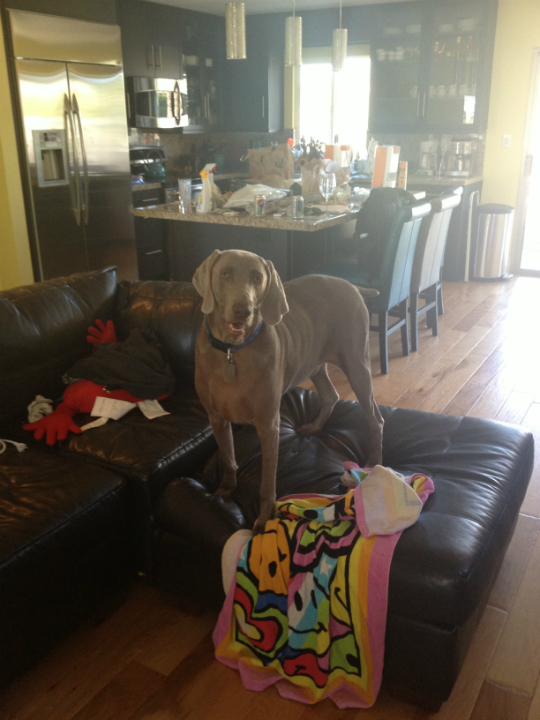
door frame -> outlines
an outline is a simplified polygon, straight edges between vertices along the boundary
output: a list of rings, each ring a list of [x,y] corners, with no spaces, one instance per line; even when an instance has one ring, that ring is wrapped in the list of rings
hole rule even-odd
[[[520,270],[521,259],[524,241],[527,210],[527,202],[529,191],[529,177],[526,173],[528,160],[527,159],[532,153],[532,145],[535,111],[538,106],[538,96],[540,92],[540,46],[534,50],[527,109],[527,118],[521,163],[520,178],[517,205],[515,217],[514,242],[512,247],[511,266],[512,272],[523,275],[540,276],[540,270]],[[536,162],[540,164],[540,157],[536,157]]]

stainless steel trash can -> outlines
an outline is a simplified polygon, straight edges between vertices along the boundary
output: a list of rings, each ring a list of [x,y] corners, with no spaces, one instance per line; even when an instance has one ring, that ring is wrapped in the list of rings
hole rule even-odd
[[[512,276],[508,273],[509,254],[514,214],[514,207],[500,204],[485,204],[479,206],[477,210],[478,216],[478,226],[474,270],[474,279],[504,279]]]

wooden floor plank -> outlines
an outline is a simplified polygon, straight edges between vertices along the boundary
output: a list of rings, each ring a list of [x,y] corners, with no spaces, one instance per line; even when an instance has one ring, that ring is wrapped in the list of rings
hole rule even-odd
[[[472,380],[468,380],[441,412],[445,414],[461,417],[467,416],[472,409],[486,390],[486,387],[473,382]]]
[[[420,410],[429,412],[442,413],[446,407],[470,378],[478,367],[483,361],[483,356],[478,356],[473,353],[470,353],[454,367],[423,401],[419,407]]]
[[[471,716],[471,720],[527,720],[528,711],[531,703],[531,697],[527,695],[513,691],[486,681],[483,685],[477,702]]]
[[[156,601],[160,593],[144,583],[137,583],[127,602],[115,613],[100,625],[83,627],[55,649],[48,657],[46,662],[39,665],[14,684],[4,693],[2,709],[17,720],[69,720],[91,700],[127,663],[136,658],[145,639],[154,635],[176,615],[173,608]]]
[[[520,514],[513,536],[507,551],[499,574],[488,601],[489,605],[508,611],[510,609],[529,559],[531,551],[540,533],[540,519],[535,518]]]
[[[484,392],[470,411],[468,416],[490,419],[494,419],[497,414],[506,401],[513,389],[513,383],[505,377],[501,378],[495,377],[486,387]],[[475,383],[474,376],[470,380]]]
[[[540,403],[534,402],[523,419],[523,425],[532,432],[535,442],[535,463],[531,480],[529,486],[521,511],[525,514],[540,518]]]
[[[208,612],[198,616],[189,616],[184,612],[178,611],[175,615],[171,616],[169,622],[142,644],[136,657],[140,663],[165,675],[169,675],[172,670],[182,661],[205,636],[212,631],[216,623],[217,617],[215,613]]]
[[[186,701],[186,697],[195,685],[196,681],[207,673],[208,669],[218,665],[214,657],[214,648],[210,634],[199,643],[199,644],[171,673],[164,681],[162,690],[152,695],[133,713],[129,716],[128,720],[183,720],[195,709]],[[206,694],[213,697],[219,697],[220,686],[209,684],[206,688]]]
[[[487,674],[487,679],[495,683],[532,695],[535,689],[540,669],[540,534],[536,540],[532,550],[499,643]]]
[[[148,668],[135,661],[131,661],[88,703],[74,716],[72,720],[127,720],[142,704],[149,696],[157,691],[162,687],[164,678],[162,674]]]
[[[459,677],[448,701],[444,703],[439,713],[429,716],[434,720],[469,720],[478,696],[484,682],[484,678],[507,617],[507,613],[501,610],[488,605],[476,631]]]
[[[527,393],[512,391],[494,418],[501,422],[505,422],[515,424],[520,424],[528,412],[533,403],[534,395]]]

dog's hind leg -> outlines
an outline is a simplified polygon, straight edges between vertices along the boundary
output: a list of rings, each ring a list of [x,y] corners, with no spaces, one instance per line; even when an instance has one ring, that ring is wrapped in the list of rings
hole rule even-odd
[[[370,366],[368,361],[369,353],[365,358],[360,352],[356,356],[352,353],[347,353],[347,357],[340,363],[340,367],[344,371],[355,394],[365,414],[369,429],[370,441],[369,451],[365,466],[372,467],[382,463],[383,420],[373,394]]]
[[[327,369],[327,365],[323,364],[317,368],[316,372],[310,378],[315,386],[320,398],[320,409],[317,417],[314,422],[302,426],[297,429],[297,432],[304,435],[310,435],[320,432],[331,414],[336,403],[340,398],[332,383],[328,375]]]
[[[237,465],[235,459],[234,447],[231,423],[217,414],[210,414],[209,418],[213,433],[218,445],[221,465],[223,469],[223,476],[220,484],[214,494],[227,498],[233,493],[236,488],[236,479]]]

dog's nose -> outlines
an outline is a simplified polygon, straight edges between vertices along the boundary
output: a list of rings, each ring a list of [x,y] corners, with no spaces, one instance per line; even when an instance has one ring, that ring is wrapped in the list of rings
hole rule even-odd
[[[233,309],[234,316],[237,321],[243,321],[247,319],[252,313],[252,308],[244,305],[235,305]]]

